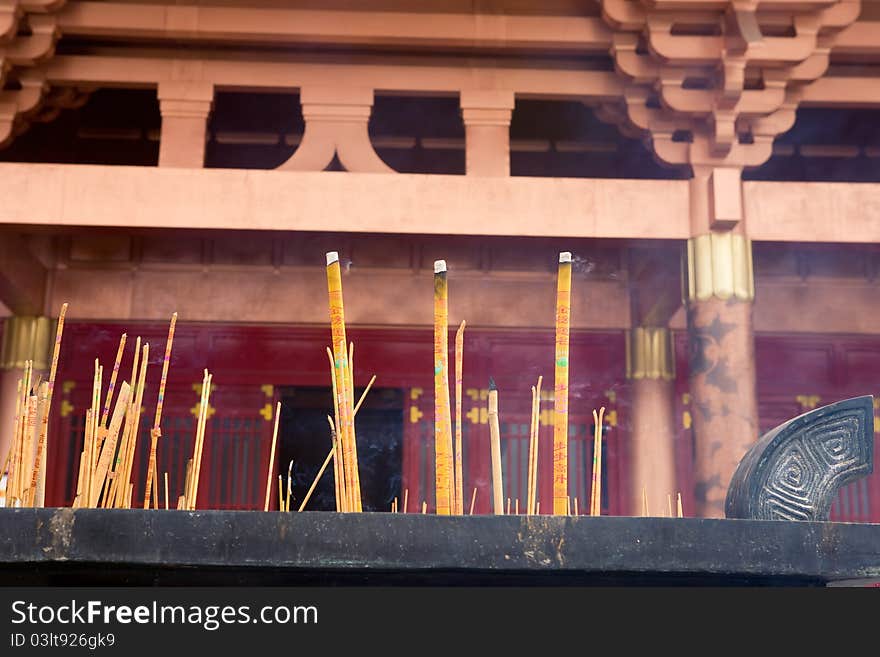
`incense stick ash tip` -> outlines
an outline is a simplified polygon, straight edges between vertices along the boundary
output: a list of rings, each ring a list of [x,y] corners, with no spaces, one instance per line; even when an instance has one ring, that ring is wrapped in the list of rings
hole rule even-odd
[[[436,260],[434,263],[434,273],[439,273],[448,271],[447,270],[446,260]]]
[[[326,263],[328,266],[334,262],[337,262],[339,259],[339,255],[337,251],[326,252]]]
[[[571,252],[560,252],[559,257],[559,262],[562,263],[570,263],[572,260],[572,256]]]

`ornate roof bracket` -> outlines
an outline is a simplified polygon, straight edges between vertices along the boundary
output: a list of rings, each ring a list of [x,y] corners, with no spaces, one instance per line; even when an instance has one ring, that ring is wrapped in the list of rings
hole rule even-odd
[[[802,87],[818,79],[827,72],[830,50],[838,33],[859,17],[859,0],[812,0],[767,8],[752,0],[601,0],[604,18],[614,31],[611,50],[618,74],[627,79],[624,118],[617,104],[604,107],[605,119],[640,130],[651,142],[656,156],[670,163],[697,166],[758,166],[771,156],[774,137],[792,126]]]

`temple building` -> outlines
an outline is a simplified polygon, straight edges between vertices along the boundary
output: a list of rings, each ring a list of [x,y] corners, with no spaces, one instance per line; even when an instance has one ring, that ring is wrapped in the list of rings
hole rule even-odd
[[[346,320],[354,350],[354,385],[359,392],[376,376],[357,419],[364,510],[384,510],[407,497],[409,511],[434,508],[433,261],[447,261],[451,336],[465,319],[463,390],[464,488],[476,514],[492,510],[486,394],[491,378],[499,392],[505,498],[524,505],[532,386],[543,376],[538,485],[541,513],[552,512],[554,317],[558,253],[573,253],[568,487],[582,513],[590,506],[594,408],[605,407],[602,513],[667,515],[680,492],[685,516],[722,517],[728,481],[744,453],[762,433],[810,408],[856,395],[880,394],[880,0],[479,0],[320,0],[0,0],[0,459],[10,449],[18,379],[28,358],[45,377],[60,307],[68,302],[50,425],[45,505],[71,504],[97,357],[109,374],[123,332],[128,340],[118,379],[130,380],[135,338],[151,346],[134,488],[143,496],[151,421],[170,316],[178,314],[157,460],[176,500],[192,449],[203,369],[213,374],[199,508],[262,509],[276,402],[282,407],[275,465],[278,474],[294,473],[294,500],[301,500],[331,445],[325,416],[333,410],[326,348],[330,342],[325,252],[341,254]],[[832,519],[880,523],[880,467],[873,475],[841,489]],[[323,478],[308,508],[333,508],[333,480]]]

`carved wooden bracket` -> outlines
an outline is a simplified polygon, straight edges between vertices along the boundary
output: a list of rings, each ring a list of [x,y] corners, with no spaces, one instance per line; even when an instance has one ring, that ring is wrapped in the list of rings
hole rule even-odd
[[[281,170],[304,171],[321,171],[327,168],[336,154],[345,170],[353,172],[373,172],[390,173],[395,171],[382,161],[376,153],[369,139],[368,124],[373,102],[373,91],[368,89],[329,87],[305,87],[300,91],[305,130],[299,146],[292,156],[277,168]]]
[[[606,120],[615,112],[624,112],[615,122],[628,123],[649,136],[657,156],[668,163],[736,167],[761,165],[771,155],[773,138],[791,127],[803,86],[821,77],[827,70],[830,48],[839,32],[858,18],[861,0],[812,0],[769,7],[747,0],[708,2],[704,0],[602,0],[603,17],[615,32],[611,51],[618,73],[628,80],[624,104],[605,108]]]

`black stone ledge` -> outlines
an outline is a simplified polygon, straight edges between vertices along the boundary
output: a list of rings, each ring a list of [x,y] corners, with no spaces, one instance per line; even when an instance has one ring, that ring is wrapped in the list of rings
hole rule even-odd
[[[474,516],[446,517],[423,514],[213,511],[78,510],[50,509],[0,509],[0,585],[529,585],[824,585],[835,581],[880,578],[880,524],[682,518]]]

